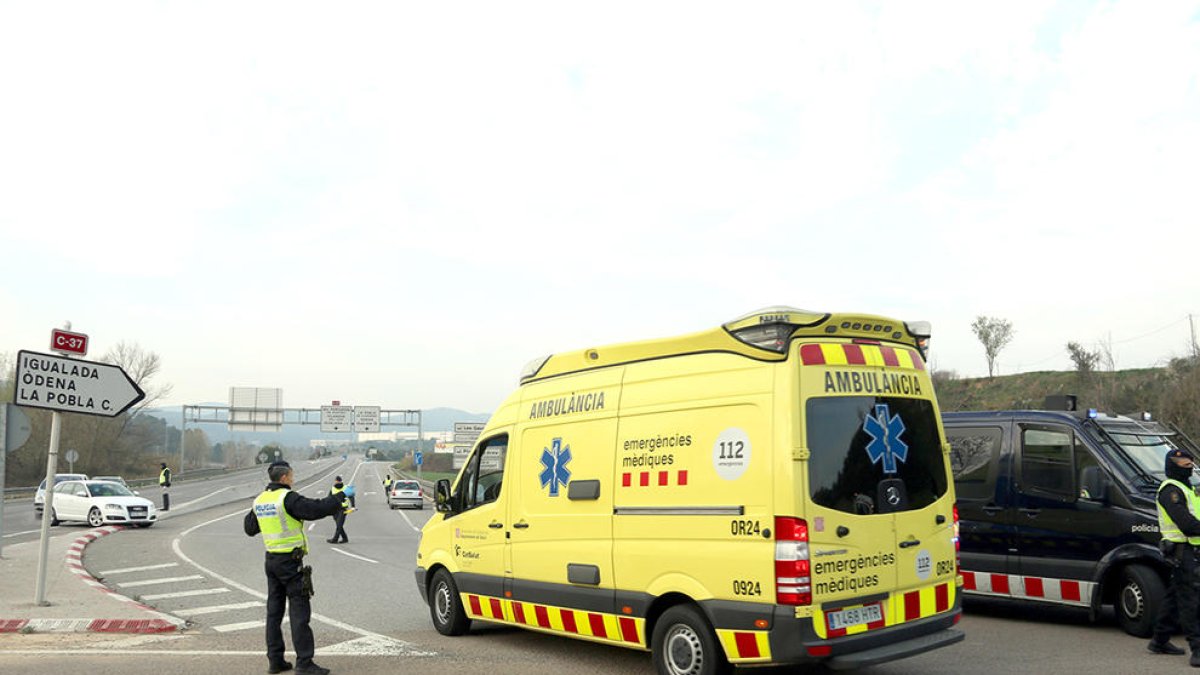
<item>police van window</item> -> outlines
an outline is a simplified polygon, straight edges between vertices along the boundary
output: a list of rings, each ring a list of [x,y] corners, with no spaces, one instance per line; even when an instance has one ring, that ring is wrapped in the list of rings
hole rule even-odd
[[[979,499],[984,500],[993,498],[995,491],[995,480],[1002,439],[1002,429],[992,427],[946,429],[947,439],[951,446],[949,459],[955,485],[956,497],[963,499]]]
[[[1069,431],[1055,428],[1022,426],[1022,451],[1021,466],[1022,492],[1038,491],[1069,500],[1075,498],[1073,467],[1073,434]]]
[[[1074,440],[1075,483],[1078,488],[1078,497],[1084,499],[1100,499],[1103,495],[1093,495],[1088,492],[1085,486],[1085,479],[1089,468],[1099,468],[1099,464],[1095,457],[1078,436]]]
[[[811,498],[818,504],[845,512],[866,515],[887,511],[924,508],[943,496],[948,490],[944,460],[933,407],[929,400],[894,397],[855,396],[851,397],[814,397],[807,400],[805,417]],[[879,504],[882,485],[894,484],[900,478],[906,495],[899,510]]]
[[[507,451],[507,435],[502,435],[485,440],[470,457],[458,484],[454,499],[455,503],[459,505],[458,511],[464,511],[496,500],[500,494]]]

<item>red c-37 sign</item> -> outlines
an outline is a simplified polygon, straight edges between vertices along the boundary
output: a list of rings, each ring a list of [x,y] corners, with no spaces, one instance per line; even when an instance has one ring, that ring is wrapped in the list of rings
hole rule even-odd
[[[86,334],[76,333],[59,329],[52,330],[51,346],[51,350],[60,353],[67,353],[79,355],[87,355],[88,336]]]

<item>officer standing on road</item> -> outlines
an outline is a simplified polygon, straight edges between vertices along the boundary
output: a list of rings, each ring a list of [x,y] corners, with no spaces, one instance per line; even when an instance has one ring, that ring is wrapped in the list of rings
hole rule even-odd
[[[388,473],[383,480],[383,485],[385,493],[385,500],[389,500],[391,489],[393,484],[393,480]]]
[[[1160,546],[1166,559],[1172,566],[1170,584],[1156,620],[1153,636],[1147,647],[1151,653],[1180,655],[1186,651],[1168,641],[1181,625],[1191,651],[1190,666],[1200,667],[1200,550],[1200,499],[1189,483],[1195,461],[1185,450],[1175,449],[1166,453],[1165,466],[1166,479],[1160,484],[1157,497],[1161,539]]]
[[[162,511],[169,511],[169,489],[171,486],[171,472],[166,463],[162,462],[159,480],[159,484],[162,491]]]
[[[333,516],[336,525],[336,529],[332,538],[325,540],[329,543],[348,543],[348,537],[345,532],[344,527],[345,520],[348,510],[352,508],[351,502],[345,498],[349,496],[345,494],[347,488],[343,484],[341,476],[336,476],[334,484],[330,491],[330,496],[338,496],[342,498],[341,507]],[[349,488],[350,494],[353,494],[353,488]]]
[[[285,647],[281,627],[286,604],[289,613],[293,646],[297,656],[296,675],[328,675],[330,671],[312,662],[315,646],[310,623],[311,613],[310,598],[313,594],[310,566],[303,565],[303,557],[308,551],[308,542],[301,520],[317,520],[342,511],[342,495],[332,495],[320,500],[307,498],[292,490],[293,473],[289,464],[278,460],[268,468],[269,483],[244,519],[244,530],[249,537],[262,533],[266,551],[265,569],[268,589],[266,621],[266,638],[269,673],[280,673],[292,669],[292,664],[284,660]],[[354,487],[347,487],[345,492],[353,495]]]

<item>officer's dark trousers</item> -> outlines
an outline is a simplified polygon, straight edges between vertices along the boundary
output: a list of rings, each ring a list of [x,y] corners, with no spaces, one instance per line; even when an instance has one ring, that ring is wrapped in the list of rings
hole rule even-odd
[[[296,667],[302,668],[312,662],[314,651],[314,637],[310,625],[311,609],[310,600],[303,591],[302,561],[296,559],[290,554],[277,554],[267,553],[265,566],[268,590],[266,622],[266,639],[268,660],[272,664],[278,664],[284,661],[285,646],[281,628],[286,603],[290,618],[292,641],[297,657]]]
[[[1169,586],[1155,625],[1153,640],[1160,645],[1166,643],[1175,632],[1181,629],[1193,653],[1200,650],[1200,583],[1200,564],[1197,560],[1195,547],[1188,547],[1181,556],[1181,564],[1173,568]]]
[[[333,515],[336,526],[335,535],[331,538],[335,542],[348,542],[348,538],[344,529],[344,525],[346,517],[345,513],[341,511]]]

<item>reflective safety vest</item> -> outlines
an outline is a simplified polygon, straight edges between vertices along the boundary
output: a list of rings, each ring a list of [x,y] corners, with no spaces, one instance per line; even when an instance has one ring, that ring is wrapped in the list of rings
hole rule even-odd
[[[344,485],[341,489],[335,486],[331,487],[330,494],[333,495],[343,493],[345,488]],[[342,504],[343,508],[349,508],[349,503],[348,499],[343,498]]]
[[[167,468],[163,468],[160,473],[159,480],[160,486],[164,485],[168,482],[170,470]]]
[[[390,489],[393,483],[393,479],[389,478],[385,479],[383,482],[385,489]]]
[[[280,488],[265,491],[255,499],[254,508],[266,549],[270,553],[289,553],[298,548],[308,553],[308,542],[303,527],[303,523],[289,514],[284,507],[284,500],[291,488]]]
[[[1187,543],[1193,546],[1200,546],[1200,536],[1187,537],[1171,519],[1169,515],[1160,503],[1156,500],[1161,538],[1165,540],[1178,543]],[[1182,491],[1187,501],[1186,505],[1193,516],[1200,517],[1200,498],[1191,487],[1179,481],[1172,479],[1166,479],[1159,487],[1158,492],[1161,493],[1162,489],[1168,485],[1173,485]]]

